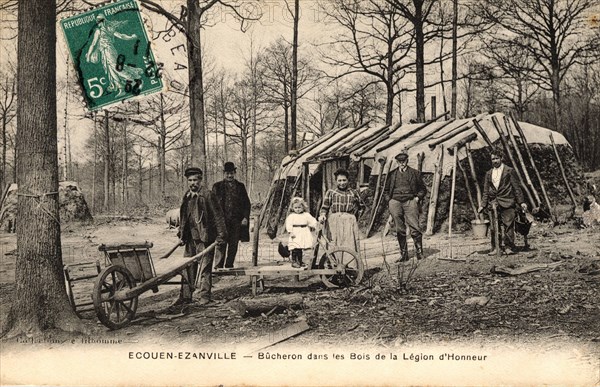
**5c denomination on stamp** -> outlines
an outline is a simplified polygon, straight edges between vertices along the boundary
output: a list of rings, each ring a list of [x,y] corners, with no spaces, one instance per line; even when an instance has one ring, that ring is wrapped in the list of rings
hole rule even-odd
[[[120,101],[141,95],[147,95],[162,90],[161,67],[156,61],[139,11],[139,6],[135,0],[123,0],[65,19],[60,22],[89,109],[93,111],[106,107]]]

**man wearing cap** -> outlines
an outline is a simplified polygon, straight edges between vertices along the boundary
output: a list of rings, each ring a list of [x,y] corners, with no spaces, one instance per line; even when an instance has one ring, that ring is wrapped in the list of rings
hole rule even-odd
[[[389,211],[394,221],[397,238],[400,249],[400,262],[408,261],[408,249],[406,232],[408,227],[415,246],[415,251],[417,259],[423,259],[422,235],[419,225],[419,207],[425,196],[426,192],[426,188],[419,172],[408,166],[408,155],[406,151],[402,151],[395,157],[399,168],[392,172],[388,178],[387,189],[390,198],[389,205]]]
[[[215,251],[215,269],[229,268],[233,268],[235,258],[237,253],[239,241],[249,241],[249,221],[251,208],[251,204],[244,184],[235,179],[236,173],[236,168],[233,162],[226,162],[224,165],[224,179],[214,184],[212,190],[215,195],[218,199],[223,210],[227,232],[226,244],[218,246]]]
[[[184,195],[180,209],[180,225],[178,236],[185,245],[184,257],[192,257],[199,253],[215,241],[219,244],[225,243],[226,231],[223,214],[219,203],[214,194],[202,186],[203,171],[199,168],[192,167],[186,169],[184,174],[187,179],[189,189]],[[199,266],[200,274],[200,305],[208,304],[211,300],[211,292],[212,282],[211,278],[212,270],[213,254],[207,254],[197,263],[191,265],[186,271],[182,272],[182,284],[179,298],[172,306],[176,306],[191,303]]]
[[[496,209],[498,219],[494,219],[494,215],[491,222],[492,229],[491,236],[491,245],[492,249],[488,255],[496,255],[502,244],[495,240],[496,228],[504,230],[498,234],[504,242],[504,253],[507,255],[513,254],[515,249],[514,241],[515,229],[515,208],[518,203],[525,212],[527,208],[516,171],[503,163],[503,151],[499,149],[493,149],[491,155],[492,169],[487,172],[484,179],[484,188],[482,198],[482,203],[477,212],[481,212],[489,206]]]

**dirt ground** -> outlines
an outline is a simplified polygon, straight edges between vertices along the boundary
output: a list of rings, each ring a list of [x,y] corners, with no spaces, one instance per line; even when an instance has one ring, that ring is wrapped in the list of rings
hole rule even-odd
[[[317,276],[302,274],[298,280],[289,277],[265,279],[265,296],[300,294],[305,300],[302,308],[253,317],[241,317],[230,308],[228,302],[252,295],[248,277],[215,277],[213,287],[214,303],[208,306],[192,305],[182,313],[168,314],[166,309],[177,298],[178,286],[161,286],[158,293],[147,292],[140,297],[136,321],[121,330],[111,331],[99,323],[93,311],[82,313],[83,321],[96,338],[126,338],[133,342],[162,341],[173,343],[210,342],[217,345],[250,341],[297,322],[306,321],[311,329],[287,341],[296,345],[338,345],[394,347],[419,344],[452,343],[480,344],[488,342],[535,343],[557,348],[565,341],[580,346],[594,357],[600,352],[600,229],[578,229],[571,224],[554,227],[548,224],[535,223],[528,238],[532,249],[498,259],[487,255],[489,247],[487,238],[475,239],[469,232],[451,237],[440,233],[424,239],[426,259],[397,266],[398,248],[393,236],[376,236],[362,242],[366,274],[361,284],[353,288],[327,289]],[[152,253],[158,274],[166,262],[181,258],[182,250],[177,250],[169,260],[157,260],[177,241],[175,230],[167,228],[164,219],[110,220],[100,218],[87,225],[68,225],[62,229],[64,264],[104,260],[97,248],[99,244],[138,241],[153,241]],[[16,238],[14,234],[0,234],[0,319],[6,317],[14,289],[14,278]],[[277,254],[277,240],[271,241],[265,234],[260,241],[260,261],[274,263],[282,260]],[[517,268],[533,264],[548,264],[549,268],[518,275],[504,275],[492,272],[494,267]],[[243,243],[235,266],[249,266],[251,261],[250,243]],[[90,300],[92,279],[74,289],[77,297]],[[412,265],[417,265],[411,278],[405,279]],[[517,244],[524,244],[519,236]]]

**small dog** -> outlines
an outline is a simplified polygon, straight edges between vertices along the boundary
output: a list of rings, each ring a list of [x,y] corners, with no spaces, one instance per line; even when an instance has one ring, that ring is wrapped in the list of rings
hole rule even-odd
[[[594,228],[600,224],[600,206],[593,195],[588,195],[584,197],[583,206],[582,222],[584,227]]]

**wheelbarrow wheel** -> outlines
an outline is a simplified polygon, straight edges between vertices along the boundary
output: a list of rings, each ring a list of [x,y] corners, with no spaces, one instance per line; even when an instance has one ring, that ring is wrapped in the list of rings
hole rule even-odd
[[[124,267],[118,265],[114,265],[108,267],[101,272],[95,281],[93,295],[92,297],[95,311],[100,322],[110,329],[118,329],[126,326],[134,319],[138,302],[138,297],[136,296],[126,300],[117,301],[113,298],[118,291],[135,288],[135,281],[130,271]]]
[[[328,287],[354,286],[361,282],[364,272],[364,266],[357,252],[346,248],[337,247],[329,252],[326,252],[320,257],[319,269],[338,269],[340,273],[332,274],[327,274],[321,275],[322,282]]]

